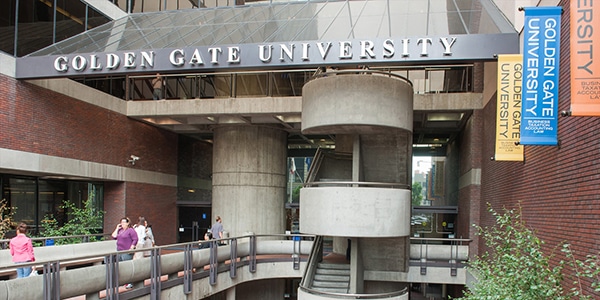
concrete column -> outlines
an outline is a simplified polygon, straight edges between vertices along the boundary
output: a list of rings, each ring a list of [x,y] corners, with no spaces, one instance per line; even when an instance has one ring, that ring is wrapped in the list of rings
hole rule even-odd
[[[239,299],[250,300],[282,300],[285,292],[285,279],[265,279],[263,280],[259,280],[251,281],[240,284],[236,286],[236,293]]]
[[[226,293],[226,300],[235,300],[236,298],[236,286],[234,286],[226,290],[225,295]]]
[[[214,132],[212,210],[213,219],[218,215],[222,217],[223,228],[233,237],[249,232],[261,234],[285,233],[285,219],[284,206],[287,170],[286,160],[287,156],[287,134],[284,130],[263,126],[233,125],[217,127]]]
[[[351,239],[350,265],[351,271],[350,282],[350,286],[349,293],[353,293],[358,294],[364,293],[364,270],[362,258],[360,254],[360,249],[357,237]]]

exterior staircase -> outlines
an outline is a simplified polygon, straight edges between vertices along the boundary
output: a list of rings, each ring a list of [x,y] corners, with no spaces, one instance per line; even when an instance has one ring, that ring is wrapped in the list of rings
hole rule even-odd
[[[312,289],[324,292],[335,293],[342,293],[344,294],[348,293],[350,277],[350,264],[319,263],[316,270],[312,284]]]

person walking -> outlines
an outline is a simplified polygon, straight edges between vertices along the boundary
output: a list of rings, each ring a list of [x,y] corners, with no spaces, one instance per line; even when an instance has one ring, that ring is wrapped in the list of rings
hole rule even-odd
[[[213,238],[210,227],[204,235],[204,239],[199,241],[199,248],[202,249],[206,248],[210,248],[210,240]]]
[[[217,216],[216,218],[216,222],[212,225],[211,230],[213,240],[214,239],[222,239],[223,237],[223,231],[222,220],[220,216]],[[222,242],[219,242],[219,244],[222,244]]]
[[[35,258],[33,250],[32,242],[30,238],[26,236],[28,228],[27,223],[21,222],[17,227],[16,231],[17,235],[9,241],[9,245],[10,249],[10,253],[12,257],[12,261],[17,264],[21,263],[34,262]],[[29,277],[34,268],[32,267],[25,267],[21,268],[17,268],[17,278]]]
[[[111,236],[118,241],[116,243],[117,247],[117,251],[134,250],[136,247],[138,240],[137,234],[135,230],[130,227],[130,221],[128,217],[123,217],[120,222],[116,227]],[[118,261],[125,261],[133,259],[133,253],[124,253],[119,255]],[[131,283],[124,286],[127,287],[125,288],[129,289],[133,287]]]
[[[136,249],[143,249],[144,247],[144,243],[146,239],[146,222],[145,217],[141,216],[138,219],[138,223],[134,225],[134,229],[136,232],[138,239],[136,246]],[[138,259],[143,257],[143,252],[135,252],[134,257],[134,259]]]
[[[146,248],[151,248],[155,246],[155,242],[153,233],[152,229],[152,225],[149,225],[147,219],[145,221],[146,235],[143,248],[148,249]],[[151,255],[150,251],[144,251],[144,256],[149,256]]]

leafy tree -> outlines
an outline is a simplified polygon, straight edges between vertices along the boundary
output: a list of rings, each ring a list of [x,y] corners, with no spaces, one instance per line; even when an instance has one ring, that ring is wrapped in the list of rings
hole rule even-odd
[[[414,182],[412,186],[412,205],[415,206],[420,206],[422,203],[423,197],[422,193],[423,189],[422,184],[418,182]]]
[[[563,243],[561,251],[565,254],[566,260],[559,260],[556,267],[550,267],[550,261],[555,255],[545,256],[541,249],[544,242],[537,238],[534,232],[526,226],[521,217],[520,210],[509,210],[505,209],[503,215],[497,212],[489,206],[488,210],[496,219],[495,226],[487,228],[476,226],[486,245],[491,250],[476,258],[469,264],[468,270],[475,276],[476,280],[472,287],[465,292],[465,297],[461,298],[466,300],[479,299],[520,299],[524,300],[567,299],[595,299],[590,295],[586,295],[581,283],[583,278],[587,278],[592,281],[591,286],[596,292],[600,292],[600,265],[597,255],[588,255],[584,261],[576,260],[568,243]],[[574,287],[569,291],[565,291],[561,284],[566,267],[571,267]]]
[[[62,226],[59,225],[54,215],[47,215],[42,221],[42,229],[41,233],[43,237],[60,236],[83,235],[97,234],[99,230],[102,230],[103,217],[105,212],[95,209],[93,205],[92,197],[91,194],[89,199],[83,202],[83,207],[81,208],[76,207],[75,204],[67,200],[64,201],[61,207],[66,213],[68,221]],[[82,239],[78,238],[68,238],[55,241],[56,244],[67,244],[80,243]]]
[[[561,285],[563,264],[553,268],[550,265],[550,258],[543,253],[541,248],[544,243],[529,229],[521,218],[520,211],[505,209],[503,214],[498,213],[489,206],[488,211],[496,218],[496,225],[487,229],[476,226],[486,245],[490,250],[470,263],[468,269],[475,276],[476,281],[472,287],[466,291],[464,299],[518,299],[522,300],[561,299],[571,299],[563,294],[565,294]]]
[[[292,194],[292,202],[297,202],[299,201],[300,191],[302,187],[301,185],[294,187]]]
[[[5,198],[0,201],[0,239],[5,239],[5,234],[15,227],[14,220],[14,215],[16,212],[16,208],[8,206],[8,202]]]
[[[565,243],[563,246],[562,251],[566,254],[567,261],[566,265],[570,267],[574,275],[569,277],[572,279],[573,286],[571,289],[572,298],[587,299],[595,299],[590,295],[586,295],[582,286],[582,279],[587,278],[592,281],[591,284],[591,288],[596,292],[600,292],[600,262],[597,255],[587,255],[584,261],[577,260],[569,244]]]

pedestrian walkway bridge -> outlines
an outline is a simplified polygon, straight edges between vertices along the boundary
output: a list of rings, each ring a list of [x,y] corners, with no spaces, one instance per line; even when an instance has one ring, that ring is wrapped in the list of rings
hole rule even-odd
[[[219,245],[220,240],[209,241],[207,247],[200,249],[198,242],[168,245],[151,248],[149,256],[135,260],[118,262],[115,242],[111,240],[95,242],[35,248],[37,261],[19,266],[36,266],[42,275],[14,280],[15,265],[10,262],[9,249],[0,250],[0,275],[7,279],[0,282],[0,299],[134,299],[202,299],[227,290],[239,284],[257,280],[279,278],[306,278],[309,255],[320,258],[315,260],[326,263],[331,253],[314,254],[314,246],[322,250],[322,239],[306,235],[251,235],[224,239],[225,245]],[[396,281],[465,284],[466,277],[463,262],[467,257],[467,246],[455,242],[467,242],[459,239],[445,246],[435,239],[420,239],[420,244],[411,244],[411,267],[408,273],[390,274],[390,280]],[[355,299],[362,296],[336,292],[317,291],[318,299],[338,298]],[[306,282],[303,290],[310,294],[314,283]],[[393,299],[409,299],[406,292]],[[390,298],[383,294],[379,298],[369,294],[369,299]],[[127,283],[133,283],[133,289],[122,288]]]

